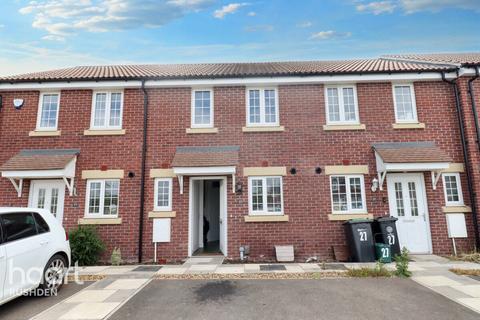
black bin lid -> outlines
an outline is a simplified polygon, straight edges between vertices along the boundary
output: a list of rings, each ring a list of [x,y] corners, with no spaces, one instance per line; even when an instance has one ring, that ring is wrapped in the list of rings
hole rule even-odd
[[[358,218],[360,219],[351,219],[343,223],[345,225],[364,224],[367,223],[371,223],[374,221],[370,219],[362,219]]]
[[[382,216],[384,217],[379,217],[375,218],[375,221],[380,222],[393,222],[398,220],[398,218],[391,216]]]

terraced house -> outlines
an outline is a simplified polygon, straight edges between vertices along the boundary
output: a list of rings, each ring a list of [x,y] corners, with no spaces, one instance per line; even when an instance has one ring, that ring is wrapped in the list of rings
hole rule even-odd
[[[275,245],[294,245],[297,260],[316,255],[321,259],[333,259],[335,251],[347,244],[342,223],[351,218],[391,215],[397,217],[401,245],[416,253],[450,254],[453,249],[446,222],[466,226],[467,234],[455,240],[457,250],[468,251],[479,245],[477,215],[479,209],[480,175],[479,129],[475,104],[480,103],[480,86],[477,82],[480,54],[387,56],[372,60],[174,65],[146,65],[79,67],[7,77],[0,80],[0,206],[28,206],[49,208],[69,230],[79,225],[96,225],[108,248],[106,256],[116,247],[120,247],[124,258],[131,261],[179,260],[200,252],[218,252],[234,260],[240,257],[240,247],[248,245],[250,260],[273,260]]]

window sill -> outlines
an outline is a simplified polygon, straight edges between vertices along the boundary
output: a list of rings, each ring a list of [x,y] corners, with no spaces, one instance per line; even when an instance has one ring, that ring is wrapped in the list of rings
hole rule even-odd
[[[441,208],[444,213],[471,213],[472,211],[471,207],[467,206],[445,206]]]
[[[126,130],[125,129],[111,130],[105,129],[107,130],[103,130],[89,129],[90,130],[85,130],[84,133],[85,136],[98,136],[117,135],[124,135],[126,134]]]
[[[366,130],[366,125],[364,124],[353,124],[351,125],[324,125],[323,128],[324,131],[338,131],[357,130]]]
[[[174,211],[152,211],[148,213],[148,217],[151,218],[175,218],[176,216],[176,212]]]
[[[218,133],[218,128],[187,128],[186,131],[187,134],[207,134]]]
[[[242,130],[244,132],[281,132],[285,131],[285,127],[283,126],[246,126],[248,127],[243,127]]]
[[[50,131],[46,131],[37,130],[33,131],[30,131],[29,134],[30,137],[46,137],[55,136],[59,136],[61,135],[61,131],[60,130]]]
[[[393,124],[392,125],[393,129],[425,129],[425,123],[395,123]]]
[[[115,225],[122,224],[122,219],[120,218],[81,218],[77,221],[79,225]]]
[[[346,214],[348,213],[342,214],[333,214],[333,213],[328,215],[328,219],[331,221],[344,221],[352,219],[373,219],[373,214],[363,213],[365,214]]]
[[[245,215],[244,218],[245,222],[288,222],[289,220],[289,216],[287,215]]]

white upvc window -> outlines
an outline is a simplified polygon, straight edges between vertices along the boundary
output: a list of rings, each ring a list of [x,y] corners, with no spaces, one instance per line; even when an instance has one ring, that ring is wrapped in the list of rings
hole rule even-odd
[[[154,211],[172,211],[172,178],[155,178],[154,195]]]
[[[326,112],[327,124],[358,124],[359,122],[358,102],[356,89],[356,85],[329,85],[325,87],[325,94]]]
[[[104,130],[113,130],[122,128],[123,106],[123,91],[95,91],[93,94],[92,104],[91,121],[91,129]]]
[[[278,93],[277,88],[247,88],[246,93],[247,119],[247,126],[279,126],[279,116]]]
[[[214,124],[214,93],[212,89],[192,89],[191,116],[191,128],[213,128]]]
[[[91,218],[114,218],[118,217],[120,179],[111,179],[105,180],[101,180],[87,180],[86,200],[85,211],[85,216]]]
[[[60,92],[45,92],[40,94],[39,101],[39,105],[37,119],[37,123],[36,130],[41,131],[56,131],[58,127],[58,123],[60,98]]]
[[[414,84],[393,84],[393,94],[395,113],[395,118],[397,123],[417,123],[418,121],[417,117],[416,102],[414,88]]]
[[[442,176],[444,191],[446,206],[463,206],[464,204],[461,185],[460,177],[460,173],[443,173]]]
[[[363,175],[332,175],[330,178],[330,183],[332,207],[332,211],[334,214],[353,213],[363,213],[367,212],[366,207],[365,198],[364,179]]]
[[[249,193],[249,211],[250,215],[283,215],[283,193],[282,176],[267,176],[265,177],[249,177],[248,181],[249,185],[248,187]]]

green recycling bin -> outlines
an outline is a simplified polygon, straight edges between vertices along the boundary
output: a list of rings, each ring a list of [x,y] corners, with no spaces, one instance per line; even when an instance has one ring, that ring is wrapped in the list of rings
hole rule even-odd
[[[382,243],[375,243],[375,247],[376,257],[379,262],[384,263],[391,263],[392,261],[391,249],[390,245]]]

